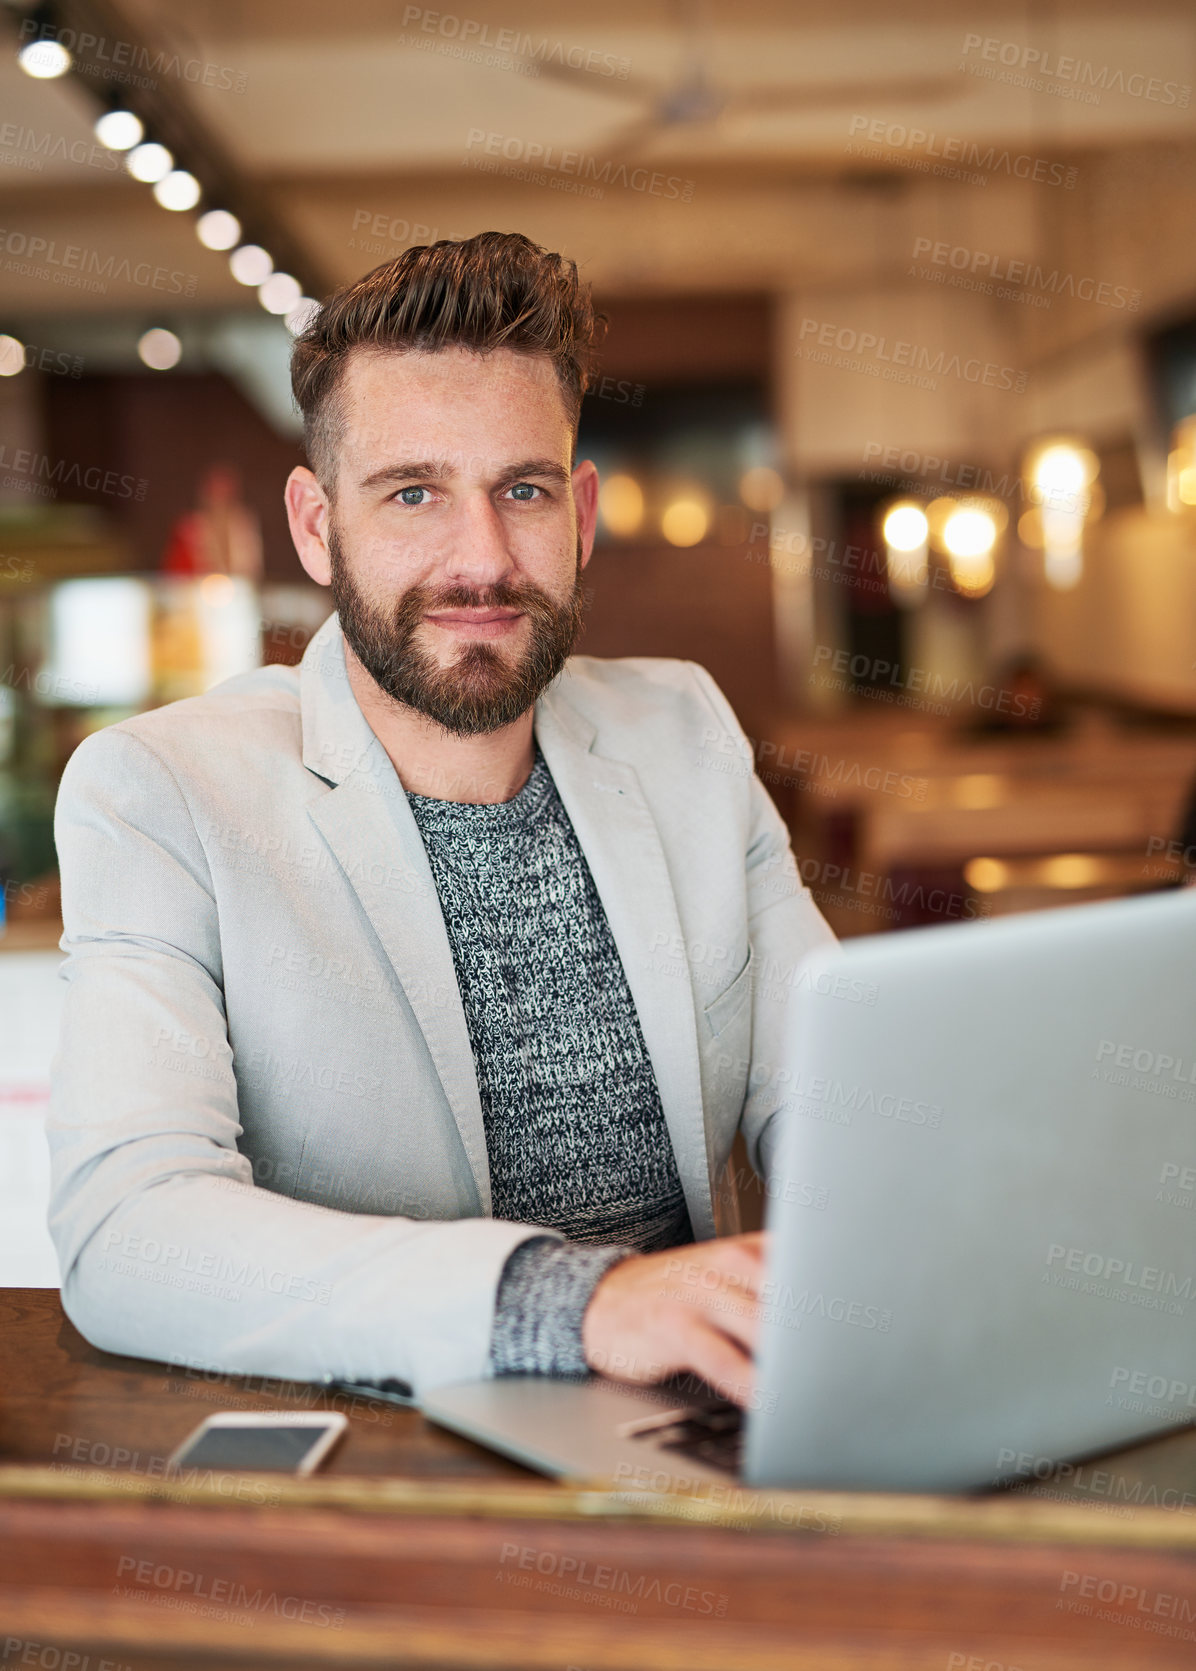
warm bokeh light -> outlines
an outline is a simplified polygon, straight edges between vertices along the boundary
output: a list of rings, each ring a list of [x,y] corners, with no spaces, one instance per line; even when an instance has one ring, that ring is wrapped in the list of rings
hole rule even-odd
[[[258,287],[258,300],[267,312],[278,315],[288,314],[302,298],[302,288],[293,276],[284,272],[274,272]]]
[[[886,544],[901,553],[911,553],[925,547],[929,531],[928,520],[923,510],[917,505],[907,502],[893,505],[884,518],[882,531]]]
[[[698,500],[690,498],[680,498],[668,504],[661,517],[661,532],[668,543],[680,547],[690,547],[698,544],[706,534],[710,520],[707,508]]]
[[[262,246],[248,243],[235,249],[229,259],[230,271],[238,283],[255,288],[261,286],[273,271],[273,259]]]
[[[152,194],[161,206],[172,211],[183,211],[191,209],[198,203],[201,193],[199,182],[192,174],[185,170],[174,170],[154,185]]]
[[[1063,889],[1079,889],[1097,885],[1101,881],[1104,865],[1102,857],[1090,854],[1070,853],[1050,856],[1041,861],[1044,879],[1048,886]]]
[[[171,152],[164,146],[155,142],[145,142],[134,147],[126,156],[126,166],[131,176],[141,182],[153,184],[165,178],[173,170],[174,160]]]
[[[10,335],[0,335],[0,377],[11,377],[22,371],[25,366],[25,347],[19,340]]]
[[[1072,515],[1086,516],[1089,506],[1089,489],[1099,472],[1099,461],[1093,451],[1078,441],[1061,438],[1039,443],[1029,454],[1025,471],[1034,503]]]
[[[1166,503],[1170,511],[1180,513],[1196,506],[1196,418],[1189,417],[1176,426],[1173,432],[1166,467]]]
[[[887,579],[890,596],[900,606],[920,604],[924,599],[929,577],[928,548],[929,522],[921,506],[908,501],[891,504],[883,519],[882,534],[885,542]]]
[[[236,216],[223,209],[213,209],[200,216],[196,224],[196,233],[199,240],[206,248],[217,251],[232,250],[239,242],[241,235],[241,225]]]
[[[1009,885],[1011,874],[1009,865],[999,859],[988,857],[976,857],[966,863],[963,873],[965,882],[973,891],[981,893],[992,893],[1000,891]]]
[[[138,354],[145,366],[155,370],[169,370],[179,363],[182,352],[182,343],[176,334],[164,328],[152,328],[142,335],[138,343]]]
[[[601,484],[599,494],[599,509],[604,525],[610,533],[618,537],[631,537],[641,529],[644,516],[644,498],[642,490],[635,478],[627,474],[618,473],[611,476]]]
[[[762,513],[774,510],[782,501],[785,491],[784,481],[777,471],[767,466],[754,466],[745,471],[740,478],[738,488],[743,503],[750,509]]]
[[[943,527],[942,542],[949,557],[964,560],[979,557],[991,551],[996,542],[997,530],[995,520],[987,511],[971,508],[959,508],[947,519]]]
[[[1056,437],[1041,441],[1028,452],[1023,471],[1032,504],[1038,507],[1044,563],[1044,577],[1054,590],[1070,590],[1078,584],[1083,572],[1083,528],[1091,513],[1098,514],[1104,503],[1094,504],[1094,486],[1100,467],[1096,454],[1081,442],[1067,437]]]
[[[978,598],[986,595],[991,589],[995,580],[995,565],[990,551],[948,555],[948,567],[952,582],[958,592],[965,597]]]
[[[67,73],[72,65],[71,55],[59,42],[52,40],[35,40],[25,44],[18,53],[17,61],[22,70],[32,78],[42,80],[55,79]]]
[[[144,136],[144,128],[140,119],[132,111],[118,109],[106,112],[96,120],[93,131],[101,144],[112,151],[127,151],[139,144]]]

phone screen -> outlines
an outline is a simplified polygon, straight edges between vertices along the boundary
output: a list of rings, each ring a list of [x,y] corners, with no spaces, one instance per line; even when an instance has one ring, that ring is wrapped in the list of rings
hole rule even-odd
[[[307,1455],[325,1436],[327,1427],[280,1425],[276,1427],[254,1426],[225,1426],[210,1428],[198,1436],[180,1455],[177,1466],[182,1470],[191,1468],[295,1472]]]

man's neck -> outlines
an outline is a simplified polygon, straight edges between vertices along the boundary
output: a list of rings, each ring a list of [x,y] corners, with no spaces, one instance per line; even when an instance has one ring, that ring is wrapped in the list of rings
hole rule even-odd
[[[345,661],[350,687],[366,720],[385,749],[406,792],[447,801],[490,804],[511,800],[527,782],[534,763],[533,708],[510,725],[492,733],[462,736],[445,730],[433,721],[385,695],[346,642]]]

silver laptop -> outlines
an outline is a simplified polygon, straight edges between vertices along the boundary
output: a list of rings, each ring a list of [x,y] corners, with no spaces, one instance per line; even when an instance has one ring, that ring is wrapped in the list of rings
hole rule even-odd
[[[769,1190],[770,1267],[755,1400],[743,1418],[720,1400],[667,1388],[625,1388],[604,1380],[499,1379],[440,1388],[422,1401],[428,1418],[541,1471],[640,1490],[727,1486],[960,1491],[1129,1443],[1196,1419],[1196,889],[1147,897],[861,939],[813,955],[803,967],[786,1150]]]

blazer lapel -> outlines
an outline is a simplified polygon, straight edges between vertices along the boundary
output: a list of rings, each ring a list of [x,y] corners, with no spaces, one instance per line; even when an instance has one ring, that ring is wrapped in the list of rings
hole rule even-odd
[[[682,931],[672,882],[660,836],[635,769],[630,764],[599,754],[596,729],[567,702],[555,684],[536,706],[536,736],[590,868],[624,968],[655,1075],[695,1233],[700,1239],[716,1233],[699,1067],[695,1009],[690,980],[679,977],[671,958],[661,956],[661,948],[681,943]]]
[[[305,765],[335,786],[312,803],[308,812],[344,872],[398,978],[421,1029],[461,1137],[483,1215],[491,1213],[491,1191],[482,1111],[471,1045],[439,899],[420,833],[393,765],[353,697],[344,668],[343,643],[335,614],[313,638],[304,656],[300,676]]]

